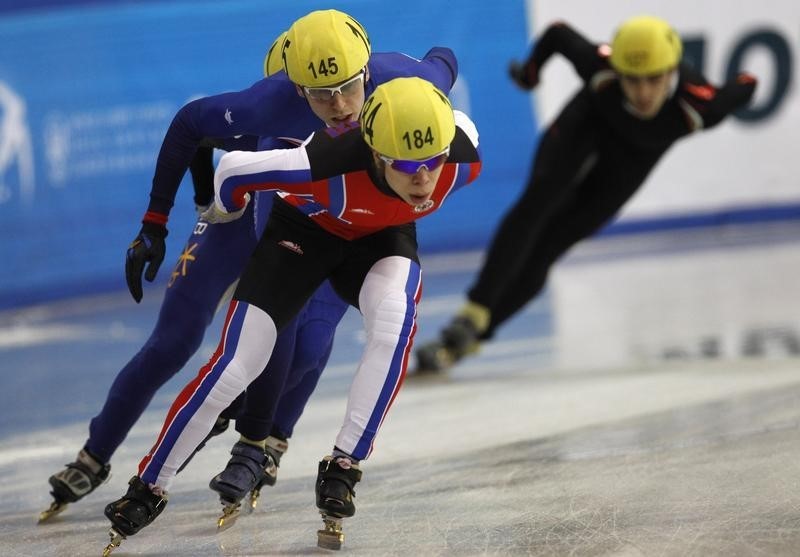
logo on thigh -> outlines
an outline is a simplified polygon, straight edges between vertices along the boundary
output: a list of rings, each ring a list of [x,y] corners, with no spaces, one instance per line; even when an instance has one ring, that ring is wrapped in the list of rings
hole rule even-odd
[[[179,277],[188,275],[188,267],[190,263],[196,260],[194,253],[200,243],[188,243],[185,247],[178,259],[177,263],[171,274],[167,287],[171,287]]]
[[[304,253],[300,245],[294,242],[287,240],[281,240],[277,244],[288,249],[302,256]]]

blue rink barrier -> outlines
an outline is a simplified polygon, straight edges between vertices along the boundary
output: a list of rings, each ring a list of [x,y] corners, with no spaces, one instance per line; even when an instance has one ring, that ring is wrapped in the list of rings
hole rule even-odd
[[[177,110],[193,97],[246,88],[260,77],[264,53],[277,35],[307,11],[331,7],[324,1],[289,2],[184,0],[132,2],[119,0],[0,0],[0,251],[0,309],[70,296],[124,288],[124,252],[136,234],[147,203],[155,162],[166,129]],[[335,5],[359,19],[369,31],[374,51],[400,51],[420,57],[434,45],[452,47],[460,62],[459,80],[450,95],[455,107],[469,113],[479,128],[484,167],[480,180],[454,195],[442,209],[418,223],[420,248],[423,253],[483,248],[526,181],[537,138],[537,124],[530,95],[517,89],[507,77],[508,60],[523,58],[528,51],[526,1],[477,2],[342,0]],[[188,178],[179,191],[169,222],[168,251],[158,279],[163,284],[196,218]],[[622,224],[606,229],[612,232],[639,232],[655,227],[709,224],[727,217],[716,214]],[[797,208],[744,209],[750,219],[797,218]]]
[[[136,3],[43,1],[0,4],[0,114],[5,145],[11,156],[0,163],[0,308],[77,294],[124,287],[123,256],[146,208],[155,160],[165,131],[177,109],[193,97],[245,88],[260,77],[263,55],[276,36],[309,10],[331,7],[329,2],[273,3],[250,1],[177,1]],[[355,1],[337,2],[337,7],[354,15],[369,30],[375,51],[401,51],[421,57],[433,45],[451,46],[460,60],[460,80],[452,95],[455,106],[469,113],[480,128],[485,167],[482,178],[420,227],[421,249],[431,251],[482,245],[495,224],[501,207],[507,206],[519,190],[536,136],[529,96],[515,89],[505,75],[508,59],[523,55],[527,48],[523,1],[503,2],[486,9],[483,3],[452,3],[411,0],[402,4]],[[195,218],[189,179],[184,180],[169,222],[168,253],[159,278],[167,275]]]

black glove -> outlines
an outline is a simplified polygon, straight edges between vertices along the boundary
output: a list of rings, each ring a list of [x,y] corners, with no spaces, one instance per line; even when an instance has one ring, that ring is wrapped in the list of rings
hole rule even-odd
[[[164,240],[168,233],[164,225],[148,222],[144,222],[139,233],[127,250],[125,267],[126,279],[129,290],[135,301],[139,303],[143,296],[142,280],[141,279],[145,264],[149,262],[144,278],[150,282],[154,281],[160,266],[165,256],[166,247]]]
[[[509,65],[509,74],[512,80],[520,87],[527,90],[535,88],[539,84],[538,70],[534,63],[521,63],[517,61],[511,61]]]

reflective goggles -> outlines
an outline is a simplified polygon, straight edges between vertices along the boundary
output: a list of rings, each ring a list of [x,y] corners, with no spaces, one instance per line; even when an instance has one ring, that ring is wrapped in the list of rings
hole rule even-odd
[[[379,154],[379,158],[387,164],[393,169],[400,172],[411,175],[415,174],[424,168],[428,171],[434,170],[446,161],[449,155],[449,147],[440,153],[428,159],[422,160],[407,160],[393,159]]]
[[[363,86],[365,74],[365,70],[361,70],[358,74],[337,86],[333,87],[310,87],[302,86],[307,97],[317,101],[328,101],[332,100],[336,92],[345,97],[354,95]]]

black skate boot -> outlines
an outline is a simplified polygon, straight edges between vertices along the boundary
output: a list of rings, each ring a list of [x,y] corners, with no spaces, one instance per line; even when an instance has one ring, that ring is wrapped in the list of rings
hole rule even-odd
[[[54,500],[48,509],[39,514],[39,523],[44,522],[63,511],[69,503],[75,503],[93,491],[110,477],[110,464],[103,464],[95,457],[85,449],[82,449],[74,462],[67,464],[65,469],[51,476],[48,480],[52,488],[50,493]]]
[[[469,300],[464,305],[448,326],[443,329],[438,340],[422,346],[417,350],[418,366],[417,371],[421,373],[432,372],[440,372],[448,369],[468,354],[476,353],[480,347],[481,335],[488,330],[491,318],[490,308]]]
[[[418,362],[417,373],[434,373],[444,371],[450,368],[456,363],[467,355],[478,352],[480,345],[480,333],[478,329],[470,319],[464,316],[456,316],[450,324],[441,331],[440,338],[436,340],[423,345],[416,352]]]
[[[318,546],[327,549],[341,549],[344,539],[341,519],[355,515],[355,507],[353,499],[355,495],[354,486],[361,478],[362,474],[358,466],[346,457],[325,456],[319,464],[318,475],[315,488],[316,496],[316,503],[324,522],[324,530],[318,530]]]
[[[267,477],[271,471],[272,481],[271,485],[275,483],[277,475],[277,465],[272,456],[260,447],[239,440],[232,448],[230,458],[224,470],[211,479],[209,487],[220,494],[220,500],[223,505],[223,514],[218,520],[218,528],[231,525],[238,518],[242,499],[251,492],[251,510],[256,505],[261,486],[271,480]]]
[[[123,497],[107,505],[103,514],[113,523],[109,533],[111,540],[103,553],[103,557],[107,557],[127,537],[135,534],[148,525],[163,511],[167,503],[166,493],[156,493],[137,476],[133,476],[129,482],[129,488]]]
[[[228,418],[218,417],[216,420],[214,425],[206,437],[202,440],[191,454],[177,470],[176,474],[180,473],[189,463],[196,454],[205,447],[206,444],[210,439],[223,433],[228,429],[230,421]]]

